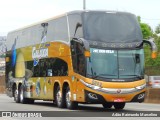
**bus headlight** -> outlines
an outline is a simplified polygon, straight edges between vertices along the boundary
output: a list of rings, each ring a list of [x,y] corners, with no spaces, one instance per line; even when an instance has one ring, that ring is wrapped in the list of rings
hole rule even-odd
[[[140,90],[145,88],[146,87],[146,83],[140,86],[137,86],[136,89]]]
[[[81,82],[86,86],[90,88],[95,90],[99,90],[100,88],[101,87],[97,86],[87,83],[80,79]]]
[[[135,92],[143,90],[146,86],[146,83],[144,84],[133,88],[102,88],[98,86],[97,86],[87,83],[81,79],[80,78],[80,82],[84,84],[85,86],[94,90],[101,91],[99,92],[104,92],[110,94],[126,94]],[[142,98],[144,96],[142,95],[138,98]],[[120,91],[120,92],[116,92],[119,91],[119,90],[120,89]]]

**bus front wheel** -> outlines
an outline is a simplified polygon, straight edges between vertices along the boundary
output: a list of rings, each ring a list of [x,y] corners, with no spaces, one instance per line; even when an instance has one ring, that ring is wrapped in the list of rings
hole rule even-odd
[[[103,106],[103,108],[111,108],[113,104],[114,103],[108,102],[102,104]]]
[[[14,90],[14,100],[16,103],[20,103],[20,96],[19,91],[15,85]]]
[[[125,106],[125,102],[119,103],[114,102],[116,103],[113,104],[115,109],[123,109]]]

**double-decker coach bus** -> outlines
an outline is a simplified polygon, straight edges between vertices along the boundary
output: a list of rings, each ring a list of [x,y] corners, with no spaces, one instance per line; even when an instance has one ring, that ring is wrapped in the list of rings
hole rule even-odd
[[[143,43],[146,42],[152,47],[152,57],[155,57],[156,47],[152,40],[147,40],[143,41],[140,27],[138,22],[136,16],[130,13],[110,11],[74,11],[37,23],[8,33],[6,44],[7,44],[6,61],[6,87],[8,96],[13,97],[17,103],[32,103],[36,100],[50,100],[57,104],[57,106],[61,108],[66,107],[69,109],[73,109],[77,107],[79,103],[91,103],[102,104],[104,108],[111,108],[113,105],[115,109],[123,109],[126,102],[143,102],[145,97],[146,83],[144,79],[144,56]]]

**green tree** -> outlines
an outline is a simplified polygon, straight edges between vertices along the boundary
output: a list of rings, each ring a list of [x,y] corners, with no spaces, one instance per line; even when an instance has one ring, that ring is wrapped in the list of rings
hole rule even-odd
[[[149,25],[145,23],[140,23],[141,28],[144,40],[145,39],[148,39],[151,35],[152,37],[152,31]]]
[[[159,23],[155,30],[155,33],[159,34],[160,32],[160,25]]]
[[[143,39],[147,39],[151,36],[153,37],[158,49],[157,53],[158,53],[157,57],[156,59],[152,59],[151,56],[151,52],[150,48],[151,50],[150,46],[145,44],[144,46],[145,56],[145,74],[150,75],[159,75],[160,73],[160,69],[159,71],[160,67],[160,37],[159,37],[155,34],[153,34],[153,32],[151,28],[148,24],[144,23],[141,22],[141,17],[139,16],[137,16],[137,18],[141,28],[143,36]],[[158,25],[156,31],[157,29],[156,33],[160,33],[160,25]]]
[[[138,22],[141,23],[141,17],[139,16],[137,16]]]
[[[139,16],[137,16],[137,18],[139,22],[142,32],[143,36],[143,39],[147,39],[151,36],[152,36],[153,33],[151,28],[148,24],[144,23],[141,22],[141,17]]]

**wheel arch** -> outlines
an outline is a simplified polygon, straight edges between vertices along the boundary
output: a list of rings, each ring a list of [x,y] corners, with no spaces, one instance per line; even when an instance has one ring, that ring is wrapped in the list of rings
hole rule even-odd
[[[63,95],[64,94],[68,86],[70,89],[70,86],[68,82],[64,82],[63,84],[62,91]]]

